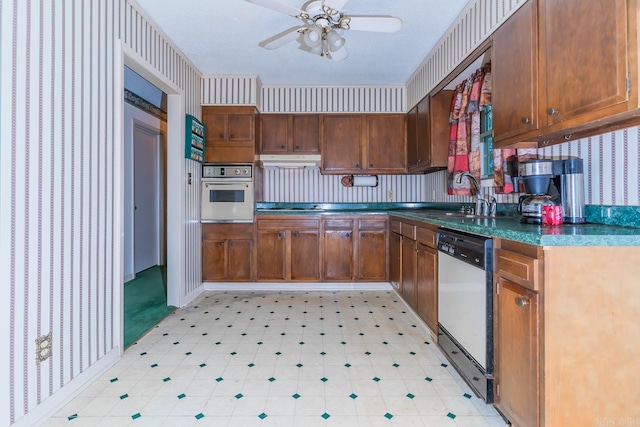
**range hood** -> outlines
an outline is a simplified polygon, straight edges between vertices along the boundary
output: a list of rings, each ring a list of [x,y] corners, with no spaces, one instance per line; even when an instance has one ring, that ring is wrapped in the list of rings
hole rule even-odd
[[[319,154],[261,154],[258,158],[261,166],[266,169],[267,168],[293,169],[308,168],[316,169],[320,167],[321,155]]]

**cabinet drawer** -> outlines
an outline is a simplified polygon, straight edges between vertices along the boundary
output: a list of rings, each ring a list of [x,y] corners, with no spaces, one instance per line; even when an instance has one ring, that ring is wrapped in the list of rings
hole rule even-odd
[[[313,229],[319,229],[320,220],[318,217],[305,219],[294,219],[282,218],[285,216],[281,216],[277,219],[259,219],[257,225],[258,230],[273,230],[296,229],[308,228]]]
[[[401,222],[393,219],[391,219],[389,223],[389,227],[390,231],[399,234],[401,234]]]
[[[432,248],[436,248],[436,234],[435,230],[419,227],[416,230],[416,240],[420,243],[422,243]]]
[[[333,229],[331,230],[340,229],[352,229],[353,225],[353,221],[352,220],[340,219],[325,219],[324,222],[324,228],[327,229]]]
[[[510,280],[527,288],[535,291],[539,290],[539,283],[540,279],[539,274],[540,260],[512,252],[501,249],[497,249],[495,262],[497,275]]]
[[[253,224],[249,223],[228,224],[220,223],[205,223],[201,225],[202,236],[202,240],[247,239],[253,239]]]
[[[401,233],[403,236],[408,238],[412,240],[416,240],[416,226],[411,224],[403,223],[402,224],[401,229]]]
[[[366,219],[362,219],[358,220],[358,230],[375,229],[387,229],[387,222],[385,218],[377,218],[375,219],[370,218]]]

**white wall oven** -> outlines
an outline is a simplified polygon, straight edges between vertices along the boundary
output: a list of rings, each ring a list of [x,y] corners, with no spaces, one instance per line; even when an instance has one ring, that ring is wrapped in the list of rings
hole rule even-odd
[[[253,166],[244,164],[231,164],[227,165],[211,164],[203,164],[201,208],[201,222],[253,222],[254,211],[253,194]]]

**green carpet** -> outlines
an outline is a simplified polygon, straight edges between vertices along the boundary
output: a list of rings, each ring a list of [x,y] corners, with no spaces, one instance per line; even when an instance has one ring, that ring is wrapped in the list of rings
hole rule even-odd
[[[125,283],[124,288],[124,347],[126,348],[155,326],[176,308],[172,306],[167,306],[166,299],[166,266],[155,266],[136,274],[135,279]]]

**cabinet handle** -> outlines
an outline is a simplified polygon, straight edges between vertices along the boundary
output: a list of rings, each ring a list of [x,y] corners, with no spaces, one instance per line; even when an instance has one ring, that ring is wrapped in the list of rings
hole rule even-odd
[[[356,162],[355,167],[359,167],[360,166],[358,162],[357,164]]]
[[[281,145],[280,148],[283,149],[286,147],[283,145]]]
[[[298,145],[296,145],[295,148],[298,149],[301,147]]]
[[[517,299],[516,297],[516,303],[519,307],[523,307],[529,304],[529,303],[526,299],[518,297]]]
[[[230,138],[234,138],[235,136],[235,134],[230,134]]]
[[[284,238],[285,233],[283,232],[279,232],[278,235],[279,238]]]
[[[371,163],[370,162],[369,167],[373,167],[375,166]]]
[[[558,114],[558,110],[556,110],[553,108],[549,108],[547,111],[548,115],[554,115]]]
[[[235,247],[236,243],[234,242],[230,242],[230,244],[228,244],[232,247]]]
[[[530,123],[530,119],[527,117],[523,117],[522,119],[522,123],[524,124],[528,124]]]
[[[219,244],[220,246],[224,246],[224,242],[220,242]]]
[[[299,238],[299,232],[296,231],[292,233],[293,237],[297,238],[298,236]]]

